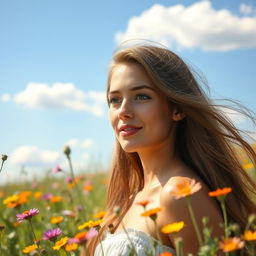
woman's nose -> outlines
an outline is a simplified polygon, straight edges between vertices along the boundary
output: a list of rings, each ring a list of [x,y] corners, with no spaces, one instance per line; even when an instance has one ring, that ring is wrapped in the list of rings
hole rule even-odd
[[[132,118],[134,116],[131,104],[127,100],[123,100],[119,110],[118,117],[123,120],[126,119]]]

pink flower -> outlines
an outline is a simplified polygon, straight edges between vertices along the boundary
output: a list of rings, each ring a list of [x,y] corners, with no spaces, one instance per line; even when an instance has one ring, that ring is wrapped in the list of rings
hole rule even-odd
[[[58,164],[53,170],[54,173],[58,173],[62,171],[62,170]]]
[[[16,215],[17,219],[17,220],[20,224],[23,220],[32,218],[32,217],[37,215],[39,212],[40,211],[36,208],[34,208],[23,212],[22,214],[18,214]]]
[[[43,199],[47,201],[52,200],[50,199],[54,196],[51,194],[44,194],[42,197]]]
[[[51,229],[46,231],[43,235],[43,240],[54,240],[62,233],[61,229],[57,228],[55,229]]]
[[[98,234],[98,232],[95,228],[91,228],[86,234],[86,238],[87,240],[92,238]]]

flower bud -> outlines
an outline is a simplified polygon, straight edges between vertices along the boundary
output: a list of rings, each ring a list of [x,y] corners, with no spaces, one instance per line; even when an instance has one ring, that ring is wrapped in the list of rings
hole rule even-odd
[[[6,161],[8,157],[8,156],[4,154],[3,153],[1,157],[2,161]]]
[[[65,144],[64,149],[63,151],[66,156],[69,157],[71,153],[71,150],[69,146],[67,144],[66,146]]]
[[[114,206],[113,211],[115,215],[119,216],[120,214],[120,212],[121,210],[119,206]]]

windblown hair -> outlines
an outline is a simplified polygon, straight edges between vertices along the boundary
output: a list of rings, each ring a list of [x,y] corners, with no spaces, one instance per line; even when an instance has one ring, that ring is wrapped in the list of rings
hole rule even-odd
[[[254,182],[243,169],[234,149],[236,146],[244,151],[255,167],[256,163],[256,154],[249,142],[242,136],[242,131],[236,128],[229,118],[220,111],[220,106],[213,103],[204,92],[188,67],[179,57],[168,49],[151,46],[140,45],[120,50],[115,53],[110,67],[107,92],[109,91],[111,78],[116,66],[121,63],[135,63],[142,66],[158,91],[167,97],[171,105],[184,112],[186,117],[177,123],[175,138],[174,149],[181,160],[199,176],[211,191],[218,188],[231,187],[233,192],[226,198],[227,213],[229,220],[238,223],[242,229],[246,226],[248,214],[256,213],[256,206],[254,201],[256,192],[256,186]],[[117,227],[128,210],[137,192],[143,188],[144,180],[141,162],[137,153],[126,153],[116,140],[116,148],[112,165],[112,171],[108,189],[107,206],[108,215],[97,237],[90,241],[87,251],[89,256],[93,255],[94,249],[111,223]],[[245,115],[255,122],[255,117],[253,112],[238,104],[235,110]],[[113,213],[115,205],[120,207],[120,212],[118,216]]]

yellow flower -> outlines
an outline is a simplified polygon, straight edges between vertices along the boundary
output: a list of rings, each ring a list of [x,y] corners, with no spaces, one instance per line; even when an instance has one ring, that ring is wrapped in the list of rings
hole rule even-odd
[[[242,236],[244,240],[248,241],[252,241],[256,240],[256,231],[246,230],[243,236]]]
[[[105,211],[101,211],[97,213],[94,215],[94,218],[97,218],[102,219],[106,214],[106,212]]]
[[[94,221],[91,225],[91,227],[97,227],[104,221],[102,219]]]
[[[68,237],[64,237],[62,238],[58,241],[57,241],[53,247],[52,246],[53,250],[60,250],[60,248],[64,246],[68,241]]]
[[[60,223],[63,219],[63,217],[61,216],[55,216],[57,217],[52,217],[50,221],[52,224],[56,224]]]
[[[79,226],[78,227],[79,230],[92,227],[93,221],[90,220],[84,223]]]
[[[242,248],[243,248],[245,243],[241,239],[236,237],[231,237],[233,238],[225,238],[219,243],[219,247],[225,252],[228,252],[241,249]]]
[[[161,228],[161,231],[166,234],[172,233],[174,232],[178,232],[182,229],[184,228],[184,222],[182,221],[180,222],[176,222],[166,225]]]
[[[78,246],[78,244],[76,243],[71,243],[73,244],[68,244],[65,246],[65,250],[68,251],[68,252],[77,250]]]
[[[195,193],[201,189],[201,184],[194,179],[186,178],[182,178],[171,188],[170,193],[173,196],[177,199],[189,196]]]
[[[3,204],[8,204],[14,202],[16,202],[19,198],[19,196],[17,195],[13,195],[8,197],[3,201]]]
[[[28,246],[23,249],[23,253],[29,253],[34,251],[39,247],[35,244]]]

